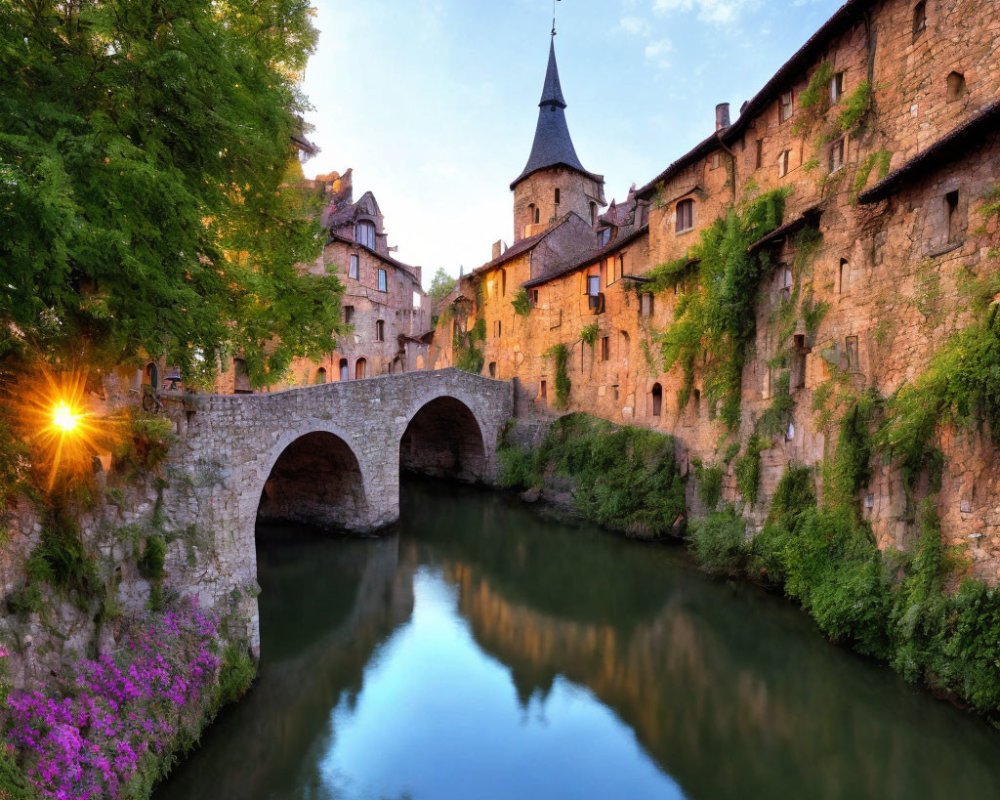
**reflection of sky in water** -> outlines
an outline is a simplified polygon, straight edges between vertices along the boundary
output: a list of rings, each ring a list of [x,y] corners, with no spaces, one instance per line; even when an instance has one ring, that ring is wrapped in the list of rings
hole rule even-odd
[[[392,798],[486,800],[490,798],[683,798],[682,792],[670,778],[662,774],[638,744],[632,731],[588,692],[559,677],[544,700],[537,692],[525,709],[520,704],[508,668],[479,650],[457,608],[457,590],[444,582],[439,571],[423,567],[414,578],[415,605],[411,622],[392,635],[366,668],[363,690],[353,703],[342,699],[331,715],[331,734],[320,744],[328,751],[319,757],[322,787],[317,796],[350,800]]]

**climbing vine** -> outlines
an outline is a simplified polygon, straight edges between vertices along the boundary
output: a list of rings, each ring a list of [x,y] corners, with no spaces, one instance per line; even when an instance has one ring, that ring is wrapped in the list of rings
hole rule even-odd
[[[571,388],[571,383],[568,373],[569,350],[565,344],[560,343],[550,348],[545,354],[553,359],[555,370],[555,399],[554,406],[558,409],[564,409],[568,406]]]
[[[584,327],[580,333],[580,339],[586,344],[592,348],[595,344],[599,334],[599,324],[595,322]]]
[[[520,288],[515,294],[511,302],[516,314],[520,316],[528,316],[531,311],[531,303],[527,292],[524,288]]]

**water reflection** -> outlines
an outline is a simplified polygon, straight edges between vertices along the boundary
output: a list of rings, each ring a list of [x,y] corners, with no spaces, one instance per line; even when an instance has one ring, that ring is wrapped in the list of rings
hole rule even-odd
[[[901,683],[893,674],[823,642],[805,617],[787,603],[749,588],[708,581],[688,566],[680,550],[622,541],[590,529],[555,525],[493,494],[420,484],[406,488],[400,535],[376,541],[299,539],[259,547],[264,658],[258,688],[206,735],[204,746],[158,794],[159,800],[208,798],[683,797],[698,798],[941,798],[994,796],[1000,783],[1000,739],[983,724]]]

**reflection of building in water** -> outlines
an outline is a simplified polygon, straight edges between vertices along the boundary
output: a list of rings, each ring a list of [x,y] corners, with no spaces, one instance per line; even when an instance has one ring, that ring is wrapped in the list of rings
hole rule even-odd
[[[680,587],[656,615],[626,631],[609,623],[559,618],[505,598],[479,568],[461,560],[449,560],[445,577],[459,587],[459,609],[469,622],[477,644],[509,667],[521,703],[527,705],[537,690],[543,702],[558,675],[590,690],[635,732],[644,750],[694,798],[764,797],[784,785],[809,798],[972,796],[989,782],[989,775],[973,771],[966,775],[943,774],[938,759],[926,759],[927,704],[913,700],[895,676],[867,665],[843,662],[855,658],[800,630],[787,631],[786,620],[774,621],[768,631],[759,622],[748,626],[735,614],[737,603],[718,603],[719,587],[708,585],[689,593]],[[943,727],[934,749],[957,747]],[[951,709],[931,707],[946,719]],[[912,712],[912,719],[896,715],[901,708]],[[886,697],[900,697],[901,703],[886,703]]]

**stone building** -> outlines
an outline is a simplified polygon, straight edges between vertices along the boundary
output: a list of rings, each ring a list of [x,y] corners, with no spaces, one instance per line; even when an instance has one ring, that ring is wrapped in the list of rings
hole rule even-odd
[[[323,275],[333,268],[345,288],[342,300],[344,322],[352,328],[339,339],[337,349],[319,361],[298,358],[293,362],[288,379],[275,385],[272,390],[428,368],[428,342],[432,339],[431,300],[422,289],[422,267],[408,265],[392,257],[382,212],[372,192],[366,191],[356,202],[353,198],[353,170],[342,173],[333,172],[305,182],[306,186],[320,193],[325,200],[321,220],[327,236],[321,257],[302,268]],[[220,375],[215,388],[218,393],[251,392],[241,359],[235,358],[231,368]]]
[[[539,125],[527,169],[514,183],[514,245],[471,273],[459,288],[463,299],[437,337],[482,350],[483,373],[520,381],[524,403],[552,406],[556,345],[568,350],[567,375],[572,385],[568,408],[677,435],[682,457],[725,467],[724,498],[741,500],[726,452],[745,443],[780,396],[791,404],[781,435],[769,437],[763,452],[760,500],[744,509],[759,524],[775,486],[789,463],[822,464],[836,445],[838,402],[869,389],[886,398],[924,371],[938,347],[973,319],[969,286],[997,273],[998,230],[981,212],[1000,183],[997,148],[1000,135],[1000,19],[991,0],[849,0],[741,108],[735,122],[723,102],[705,139],[602,215],[601,180],[582,168],[569,139],[554,53],[551,48],[540,113],[558,115],[558,126]],[[749,198],[780,189],[786,193],[781,224],[749,247],[767,266],[755,289],[755,332],[742,367],[738,433],[730,434],[706,388],[724,366],[706,349],[689,363],[664,370],[663,339],[693,293],[697,250],[703,231]],[[1000,462],[987,430],[943,432],[944,474],[936,500],[949,542],[966,544],[980,575],[994,579],[1000,564]],[[880,463],[861,501],[882,546],[907,546],[914,527],[899,469]],[[486,339],[455,338],[454,326],[469,331],[478,323]],[[673,285],[647,283],[668,264]]]

